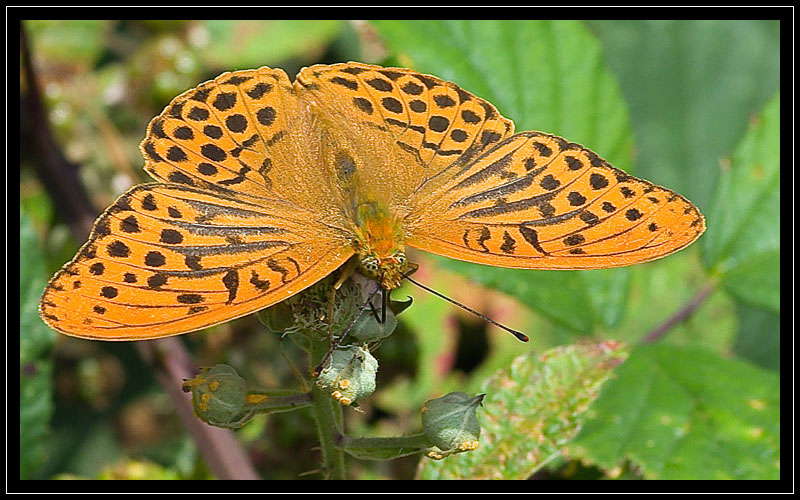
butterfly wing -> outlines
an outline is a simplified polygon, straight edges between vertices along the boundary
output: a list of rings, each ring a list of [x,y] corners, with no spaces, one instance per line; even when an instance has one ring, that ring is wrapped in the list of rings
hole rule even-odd
[[[193,187],[171,184],[148,184],[135,187],[124,194],[98,218],[87,242],[71,262],[65,265],[51,280],[40,302],[40,313],[49,326],[65,334],[92,339],[117,340],[149,339],[193,331],[248,314],[285,299],[327,276],[345,262],[354,253],[351,247],[334,229],[315,222],[311,215],[300,211],[293,205],[277,201],[254,203]]]
[[[408,200],[413,209],[408,216],[406,243],[410,246],[460,260],[497,266],[536,269],[596,269],[622,266],[649,261],[679,250],[698,238],[705,228],[704,218],[694,205],[680,195],[614,168],[592,151],[556,136],[535,132],[525,132],[508,138],[464,165],[451,169],[447,181],[432,191],[417,192]]]
[[[389,191],[395,195],[393,208],[405,218],[405,244],[452,258],[491,265],[537,269],[588,269],[614,267],[647,261],[674,252],[694,241],[706,229],[703,217],[693,205],[678,194],[615,169],[590,150],[555,136],[530,131],[513,136],[514,125],[487,102],[442,79],[401,68],[385,68],[353,62],[344,64],[310,66],[301,71],[294,85],[320,114],[354,129],[349,134],[379,153],[354,163],[375,176],[367,180],[368,192]],[[339,140],[345,144],[349,139],[346,135]]]
[[[330,178],[322,175],[317,156],[313,154],[314,142],[310,119],[303,102],[298,100],[287,76],[281,69],[263,68],[225,73],[178,96],[149,124],[147,134],[140,147],[145,160],[145,170],[158,181],[187,185],[234,198],[256,203],[278,199],[286,200],[334,224],[337,214],[329,209],[337,190]]]
[[[298,75],[294,86],[313,114],[333,125],[327,127],[334,134],[333,141],[340,145],[359,144],[351,152],[366,193],[375,196],[385,192],[396,202],[404,202],[414,189],[430,192],[447,180],[448,175],[513,133],[513,122],[501,116],[491,104],[461,89],[453,83],[405,68],[390,68],[350,62],[331,65],[316,65],[304,68]]]

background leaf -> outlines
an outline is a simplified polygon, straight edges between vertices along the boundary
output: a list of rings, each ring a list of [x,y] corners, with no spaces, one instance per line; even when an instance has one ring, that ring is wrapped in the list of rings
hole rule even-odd
[[[637,143],[636,172],[642,177],[675,190],[694,202],[707,215],[719,173],[719,160],[733,149],[745,131],[747,120],[763,106],[779,87],[780,67],[780,25],[778,21],[718,20],[700,20],[614,21],[588,21],[589,26],[603,42],[608,64],[620,80],[622,91],[629,106]]]
[[[28,20],[27,25],[35,42],[35,50],[44,60],[53,59],[89,67],[99,57],[103,49],[103,42],[110,30],[111,24],[105,21],[85,20]]]
[[[763,309],[751,306],[745,303],[738,302],[735,309],[738,322],[738,329],[734,346],[734,352],[741,357],[763,367],[776,371],[780,371],[780,315]]]
[[[768,104],[762,113],[752,121],[749,129],[733,153],[729,166],[723,171],[708,219],[714,220],[703,241],[704,259],[707,266],[714,272],[721,275],[723,285],[730,293],[747,302],[767,308],[774,312],[780,312],[780,95],[778,94]]]
[[[310,61],[321,55],[342,27],[342,22],[334,20],[247,20],[206,20],[201,24],[205,32],[201,35],[206,41],[204,48],[199,54],[206,64],[228,70],[256,68],[264,65],[273,66],[295,57]]]
[[[580,429],[583,414],[598,394],[600,386],[610,377],[613,368],[622,363],[627,355],[627,348],[624,344],[608,342],[601,344],[580,344],[555,348],[539,356],[531,352],[514,360],[509,368],[502,370],[484,384],[480,392],[488,394],[477,414],[481,427],[480,445],[477,450],[452,456],[442,461],[423,460],[417,474],[423,479],[525,479],[559,454],[561,446],[570,440]]]
[[[636,347],[626,362],[616,372],[618,378],[608,383],[590,411],[582,431],[568,447],[572,456],[595,463],[607,470],[615,468],[627,459],[649,479],[780,479],[780,392],[778,375],[739,360],[725,359],[702,349],[657,345]]]
[[[453,81],[465,89],[492,102],[503,115],[516,121],[516,131],[539,130],[559,135],[590,148],[619,168],[630,170],[632,154],[631,133],[627,110],[615,79],[605,65],[600,44],[581,23],[568,21],[373,21],[381,36],[397,54],[397,63]],[[530,307],[572,329],[585,332],[591,330],[596,323],[611,328],[620,318],[627,298],[628,278],[626,269],[572,272],[510,270],[439,259],[449,267],[467,275],[474,280],[512,295]],[[601,300],[595,292],[599,288],[607,291]]]

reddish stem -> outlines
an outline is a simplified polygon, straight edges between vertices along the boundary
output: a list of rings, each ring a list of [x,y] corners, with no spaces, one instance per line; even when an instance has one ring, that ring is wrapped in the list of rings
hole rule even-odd
[[[642,343],[651,343],[655,342],[665,335],[669,330],[689,317],[699,306],[703,304],[716,287],[712,283],[703,288],[679,310],[664,322],[649,333],[642,339]]]

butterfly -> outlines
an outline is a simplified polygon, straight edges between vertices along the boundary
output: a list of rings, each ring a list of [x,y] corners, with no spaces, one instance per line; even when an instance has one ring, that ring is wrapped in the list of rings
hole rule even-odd
[[[705,231],[705,219],[695,206],[681,195],[616,169],[589,149],[554,135],[532,131],[514,133],[514,122],[502,116],[492,104],[445,80],[408,69],[352,63],[306,66],[292,83],[282,70],[269,68],[229,72],[179,95],[150,123],[140,147],[147,172],[157,181],[130,188],[99,216],[83,248],[49,282],[40,301],[40,315],[48,325],[64,334],[91,339],[116,340],[150,339],[194,331],[251,313],[291,297],[334,272],[353,258],[359,271],[388,291],[398,287],[410,265],[404,251],[409,247],[473,263],[524,269],[600,269],[646,262],[681,250]]]

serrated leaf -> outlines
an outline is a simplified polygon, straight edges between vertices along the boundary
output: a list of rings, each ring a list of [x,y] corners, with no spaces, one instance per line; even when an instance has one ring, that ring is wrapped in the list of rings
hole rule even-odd
[[[554,348],[539,356],[530,353],[516,358],[509,368],[501,371],[485,383],[481,390],[487,394],[483,402],[483,409],[477,412],[481,427],[480,445],[476,450],[449,457],[441,461],[422,461],[417,475],[424,479],[525,479],[561,452],[561,447],[572,439],[580,428],[584,413],[614,369],[625,359],[627,347],[622,343],[607,342],[602,344],[579,344]]]
[[[780,87],[780,22],[773,20],[675,20],[623,21],[601,20],[587,23],[603,42],[608,63],[619,79],[626,100],[629,104],[637,142],[636,172],[646,179],[673,189],[691,200],[707,215],[719,174],[719,160],[730,152],[745,131],[748,118],[762,107]],[[709,217],[709,228],[715,222]]]
[[[740,360],[725,359],[703,349],[656,345],[636,347],[624,365],[617,370],[617,378],[608,384],[592,408],[580,434],[568,447],[571,456],[590,461],[609,471],[627,459],[649,479],[774,479],[780,477],[780,381],[777,375]]]
[[[21,208],[20,213],[20,457],[20,479],[33,477],[44,460],[50,419],[53,413],[52,392],[52,367],[50,351],[53,341],[53,332],[43,324],[38,314],[38,302],[46,282],[43,256],[39,246],[38,239],[28,216]]]
[[[451,81],[494,104],[502,114],[514,120],[517,131],[538,130],[556,134],[592,149],[615,166],[630,171],[632,154],[632,137],[627,110],[615,79],[605,65],[598,40],[579,22],[568,21],[372,21],[400,63]],[[574,272],[506,270],[449,261],[447,265],[487,285],[509,293],[539,312],[574,330],[589,331],[595,323],[612,327],[621,317],[627,297],[628,278],[626,269]],[[598,303],[597,289],[605,291]]]

